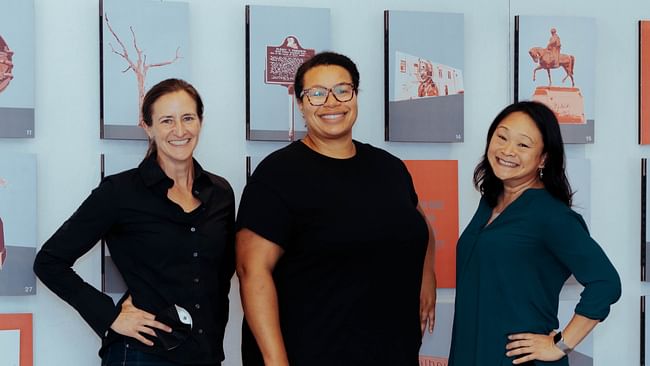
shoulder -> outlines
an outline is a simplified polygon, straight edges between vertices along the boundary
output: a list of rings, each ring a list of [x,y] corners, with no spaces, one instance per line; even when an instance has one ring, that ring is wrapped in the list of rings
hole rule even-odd
[[[269,175],[275,176],[276,175],[289,172],[308,158],[308,149],[301,141],[296,141],[288,145],[271,153],[262,160],[255,169],[252,178],[257,179]]]
[[[586,230],[588,230],[585,222],[581,215],[558,199],[552,196],[549,192],[544,189],[537,189],[530,192],[530,207],[534,212],[538,220],[552,227],[576,227],[580,226]]]
[[[233,190],[229,182],[223,177],[213,173],[207,171],[203,171],[203,172],[209,180],[211,184],[217,187],[217,188],[227,192],[233,192]]]
[[[360,157],[369,160],[376,161],[383,164],[390,164],[401,167],[405,167],[403,161],[394,155],[387,151],[383,149],[379,148],[367,143],[362,143],[355,140],[354,143],[358,153]]]

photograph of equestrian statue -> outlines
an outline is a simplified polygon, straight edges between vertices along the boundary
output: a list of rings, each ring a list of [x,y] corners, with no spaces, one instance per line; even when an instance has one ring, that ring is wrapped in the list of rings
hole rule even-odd
[[[546,104],[554,111],[560,123],[564,143],[594,143],[594,108],[596,48],[596,22],[593,18],[536,16],[515,16],[514,62],[514,100],[533,100]]]
[[[33,1],[22,1],[0,0],[0,61],[0,138],[31,138],[35,137],[34,124],[34,5]]]
[[[463,80],[464,58],[464,14],[423,12],[395,11],[386,10],[384,14],[385,116],[385,141],[420,142],[464,142],[464,84]],[[426,38],[413,35],[428,35]]]

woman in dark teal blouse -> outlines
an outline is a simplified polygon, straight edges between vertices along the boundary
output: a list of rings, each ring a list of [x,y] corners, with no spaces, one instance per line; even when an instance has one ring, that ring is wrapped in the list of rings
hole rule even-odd
[[[506,365],[516,364],[533,365],[568,365],[567,355],[598,323],[607,317],[611,306],[620,296],[621,288],[619,276],[601,248],[591,237],[583,218],[571,209],[572,192],[565,173],[565,156],[558,122],[553,112],[544,105],[534,102],[520,102],[506,107],[495,119],[489,129],[484,157],[475,170],[473,182],[482,195],[477,211],[460,238],[457,247],[457,284],[454,322],[449,366]],[[560,289],[571,274],[584,286],[575,314],[565,329],[559,331],[557,315]]]

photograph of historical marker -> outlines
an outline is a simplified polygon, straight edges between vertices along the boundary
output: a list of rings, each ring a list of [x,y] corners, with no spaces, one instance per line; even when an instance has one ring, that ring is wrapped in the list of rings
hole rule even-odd
[[[32,154],[5,154],[0,160],[0,296],[11,296],[32,295],[36,294],[36,280],[32,269],[37,247],[37,191],[36,156]]]
[[[189,8],[187,3],[175,1],[131,0],[102,0],[100,12],[100,48],[101,100],[100,107],[101,137],[107,139],[139,139],[146,140],[146,134],[140,126],[141,120],[141,104],[147,90],[158,82],[171,77],[183,79],[191,82],[190,77],[191,54],[189,36]]]
[[[0,53],[0,138],[31,138],[35,137],[34,124],[34,6],[33,0],[18,1],[8,0],[0,0]]]
[[[535,16],[516,16],[515,20],[514,65],[514,100],[534,100],[545,104],[554,111],[560,123],[564,143],[593,143],[595,118],[594,112],[596,49],[596,23],[594,18]]]
[[[464,14],[396,11],[384,11],[385,60],[385,140],[390,141],[419,142],[462,142],[464,138],[464,84],[463,79],[464,57]]]
[[[246,134],[248,140],[291,141],[305,137],[306,128],[296,101],[293,88],[295,73],[299,66],[315,54],[330,49],[330,9],[265,6],[249,6],[245,8],[246,28]]]

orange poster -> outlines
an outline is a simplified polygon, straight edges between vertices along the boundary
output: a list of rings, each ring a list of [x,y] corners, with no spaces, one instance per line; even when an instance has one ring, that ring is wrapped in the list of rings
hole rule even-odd
[[[458,162],[454,160],[404,160],[406,165],[412,177],[419,200],[420,206],[423,210],[435,234],[436,243],[435,260],[435,266],[438,288],[455,288],[455,274],[456,264],[455,259],[456,245],[459,233],[458,194]]]
[[[639,21],[639,144],[650,144],[650,21]]]
[[[33,343],[32,320],[32,313],[14,313],[12,314],[0,314],[0,332],[5,331],[19,331],[19,366],[33,366]],[[10,356],[8,355],[0,355],[1,356]],[[2,361],[6,361],[4,357]]]

